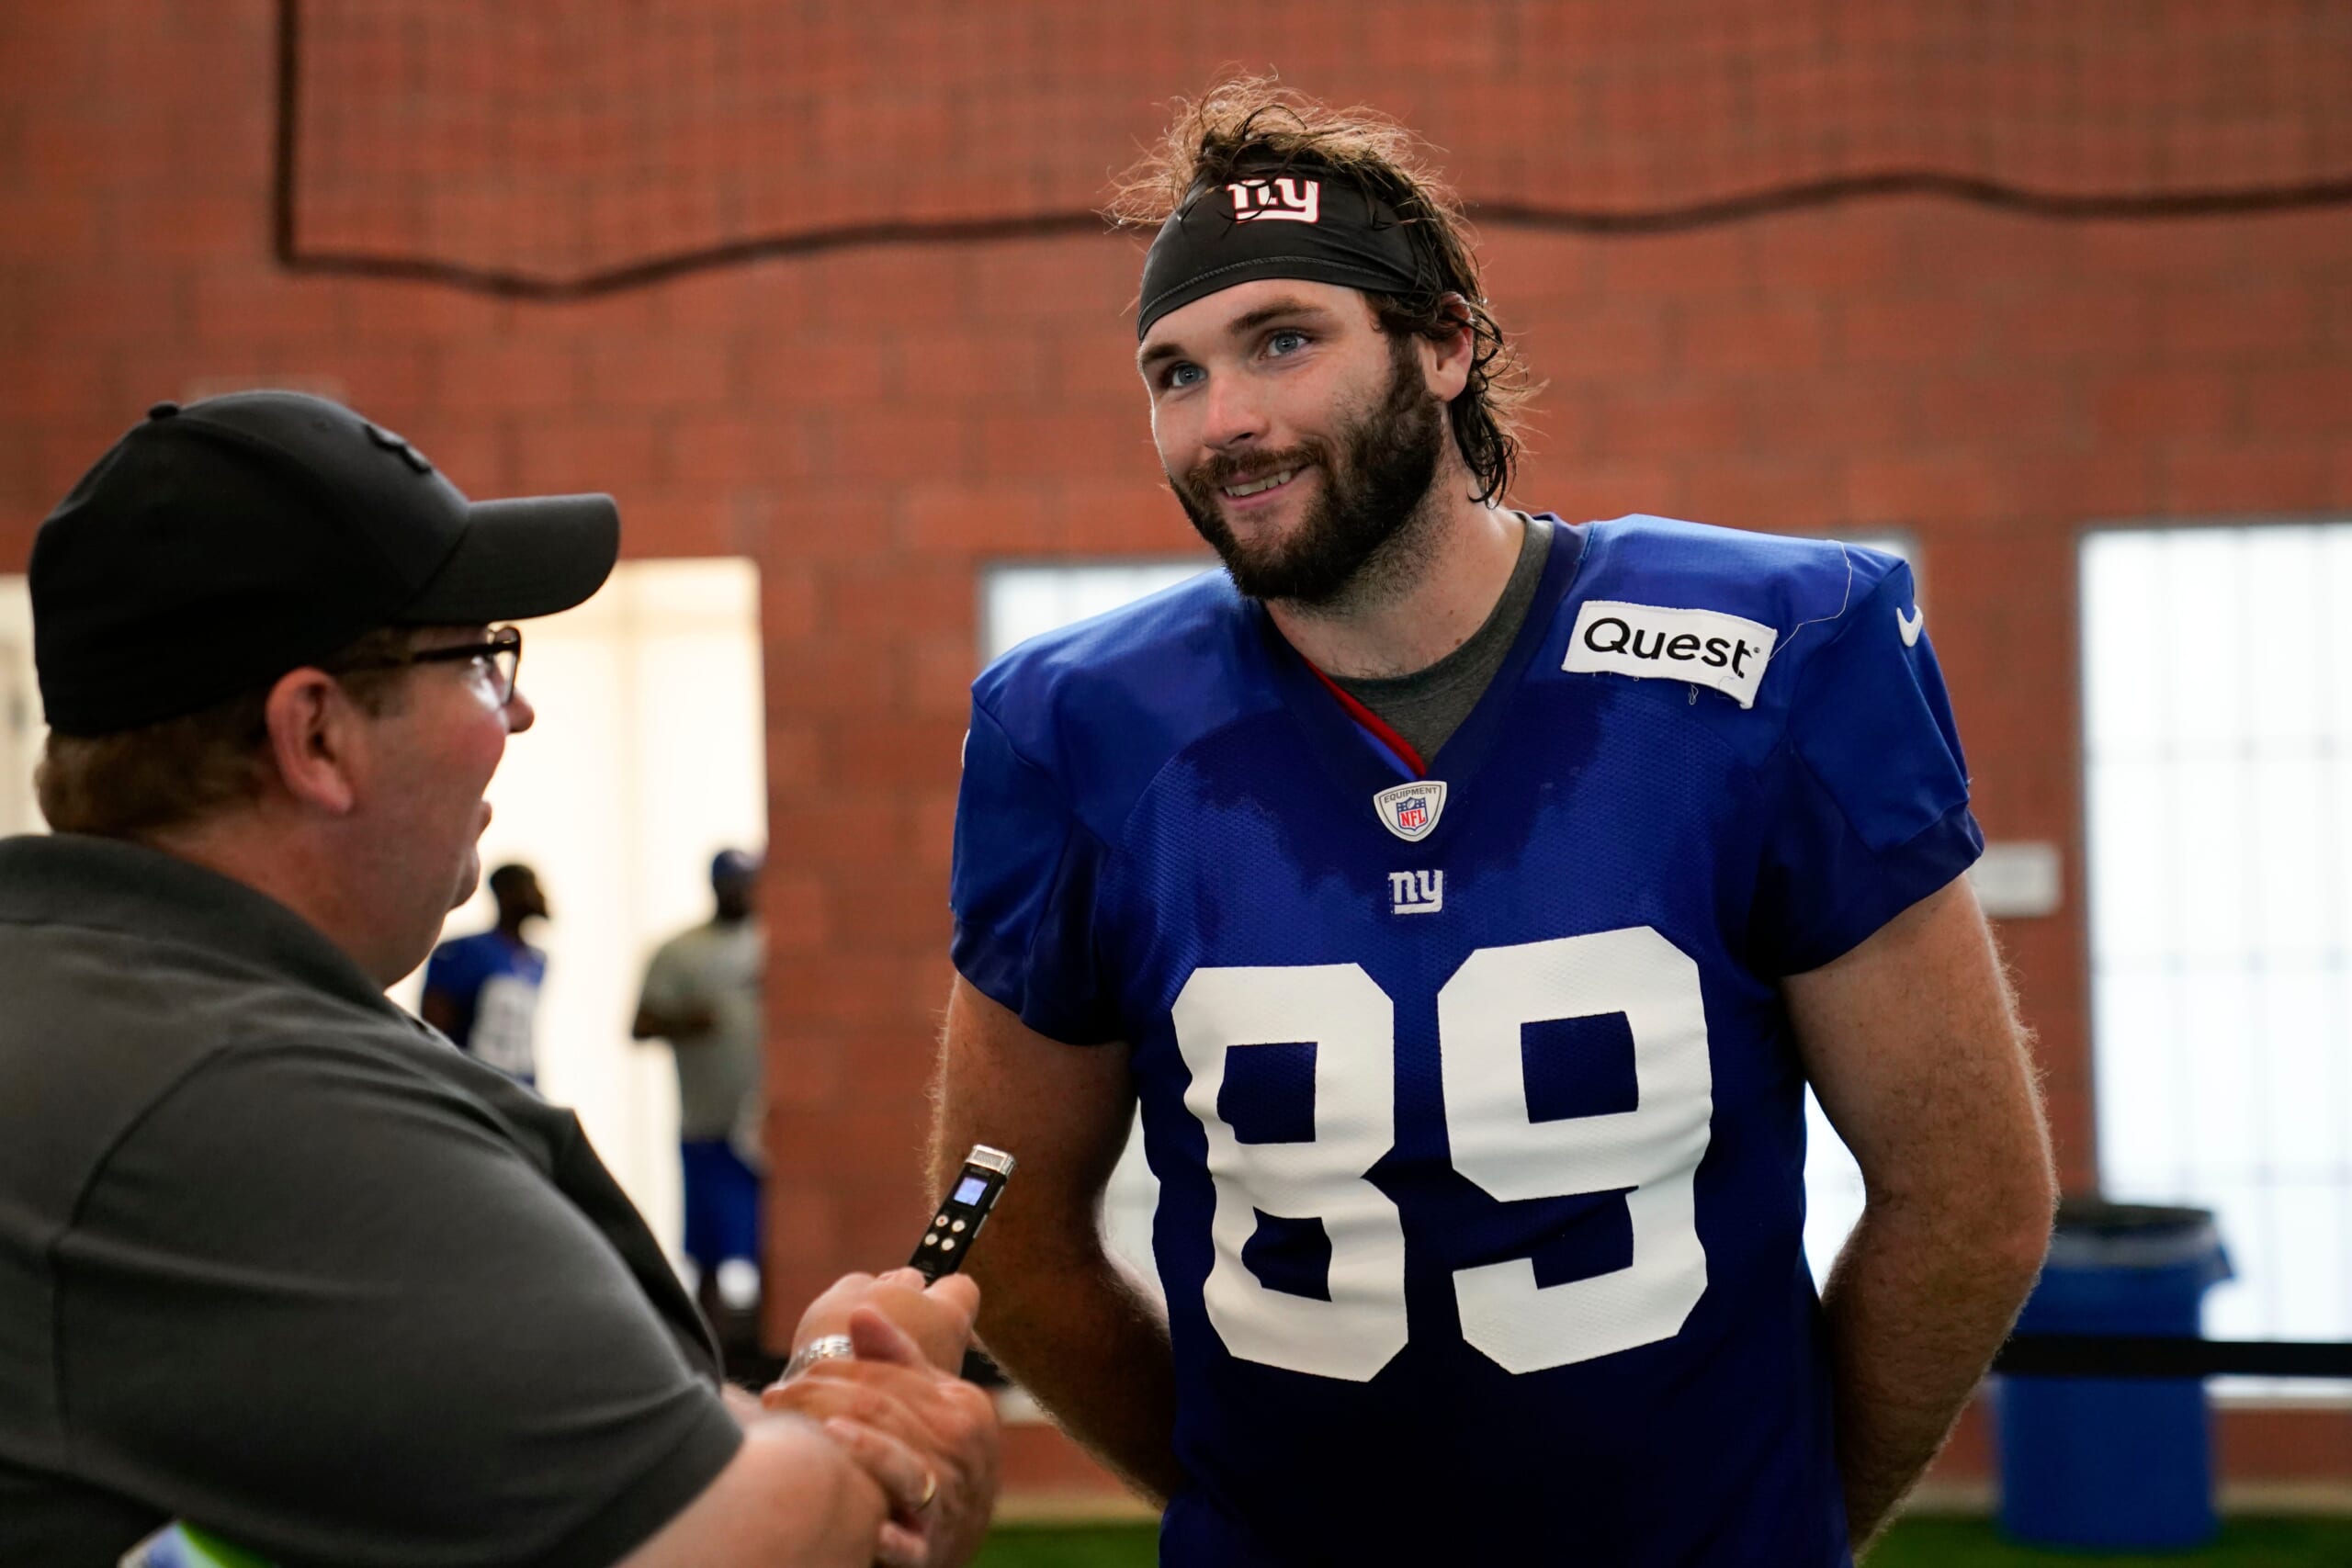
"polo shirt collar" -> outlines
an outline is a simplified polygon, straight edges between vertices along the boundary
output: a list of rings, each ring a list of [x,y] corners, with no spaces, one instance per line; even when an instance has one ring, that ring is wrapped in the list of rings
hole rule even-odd
[[[50,923],[177,941],[243,961],[311,987],[404,1018],[378,985],[317,928],[272,897],[243,883],[184,859],[130,841],[86,835],[59,834],[0,838],[0,923]]]

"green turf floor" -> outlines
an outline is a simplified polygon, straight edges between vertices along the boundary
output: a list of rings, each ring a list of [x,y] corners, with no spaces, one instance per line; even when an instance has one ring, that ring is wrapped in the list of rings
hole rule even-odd
[[[1869,1557],[1867,1568],[2344,1568],[2352,1563],[2352,1518],[2233,1520],[2214,1545],[2199,1551],[2158,1555],[2108,1555],[2034,1550],[2006,1543],[1988,1521],[1918,1517],[1900,1524]],[[1156,1532],[1148,1526],[1123,1527],[1006,1527],[996,1531],[977,1560],[978,1568],[1152,1568]]]
[[[2352,1518],[2236,1519],[2226,1524],[2219,1540],[2211,1546],[2186,1552],[2119,1554],[2077,1552],[2022,1547],[2005,1541],[1988,1521],[1920,1517],[1901,1523],[1868,1558],[1868,1568],[2082,1568],[2088,1563],[2109,1568],[2343,1568],[2352,1565]]]

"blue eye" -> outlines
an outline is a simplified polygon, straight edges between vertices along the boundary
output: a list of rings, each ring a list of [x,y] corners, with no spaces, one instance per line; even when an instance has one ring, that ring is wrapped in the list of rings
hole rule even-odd
[[[1185,387],[1193,384],[1204,372],[1196,365],[1181,362],[1169,367],[1162,377],[1162,385],[1171,389]]]
[[[1277,355],[1286,354],[1305,345],[1308,340],[1304,333],[1293,330],[1283,330],[1271,334],[1267,342],[1268,353]]]

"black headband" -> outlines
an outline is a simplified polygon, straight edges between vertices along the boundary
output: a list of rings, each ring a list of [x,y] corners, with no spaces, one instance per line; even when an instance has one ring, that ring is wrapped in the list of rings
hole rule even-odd
[[[1386,293],[1411,293],[1421,283],[1421,270],[1405,226],[1390,208],[1352,185],[1318,172],[1290,174],[1269,172],[1196,190],[1163,224],[1146,256],[1137,321],[1138,342],[1159,317],[1209,294],[1260,278],[1298,278]]]

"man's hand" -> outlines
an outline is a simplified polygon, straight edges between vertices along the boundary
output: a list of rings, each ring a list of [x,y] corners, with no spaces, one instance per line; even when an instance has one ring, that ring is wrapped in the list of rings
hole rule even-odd
[[[980,1295],[976,1284],[960,1275],[951,1276],[926,1289],[921,1272],[904,1267],[877,1277],[858,1273],[844,1276],[808,1307],[794,1335],[795,1350],[820,1337],[848,1332],[853,1314],[860,1307],[871,1308],[914,1341],[926,1361],[950,1374],[957,1372],[970,1343]]]
[[[851,1307],[842,1327],[853,1342],[856,1358],[824,1360],[765,1391],[761,1403],[769,1410],[793,1413],[821,1422],[828,1434],[880,1485],[892,1505],[892,1518],[882,1527],[876,1559],[890,1568],[947,1568],[969,1560],[985,1534],[998,1487],[999,1430],[993,1403],[985,1393],[941,1368],[876,1305],[868,1301]],[[963,1280],[963,1285],[961,1316],[966,1339],[978,1292]],[[843,1292],[846,1280],[820,1303]]]

